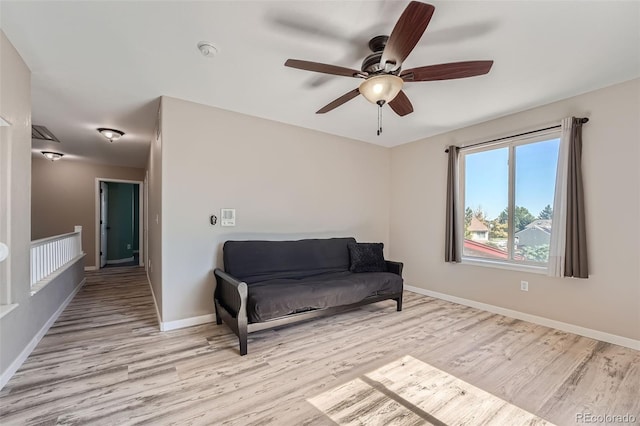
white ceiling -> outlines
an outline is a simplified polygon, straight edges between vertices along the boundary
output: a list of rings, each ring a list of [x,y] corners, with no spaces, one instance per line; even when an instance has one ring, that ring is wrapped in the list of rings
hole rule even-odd
[[[128,166],[145,167],[160,96],[164,95],[390,147],[534,107],[640,76],[640,1],[439,1],[428,29],[403,65],[403,69],[446,62],[492,59],[496,62],[488,75],[465,79],[407,84],[404,88],[416,111],[401,119],[385,106],[383,135],[376,137],[377,109],[361,96],[326,114],[314,114],[322,106],[358,86],[360,80],[312,73],[282,66],[287,58],[315,61],[359,69],[371,36],[389,34],[408,1],[88,1],[0,1],[0,26],[32,71],[33,123],[48,127],[63,143],[50,145],[34,140],[34,149],[54,148],[72,158]],[[111,144],[94,130],[99,127],[113,127],[127,133],[120,141]],[[201,40],[212,41],[220,52],[214,59],[202,57],[195,46]]]

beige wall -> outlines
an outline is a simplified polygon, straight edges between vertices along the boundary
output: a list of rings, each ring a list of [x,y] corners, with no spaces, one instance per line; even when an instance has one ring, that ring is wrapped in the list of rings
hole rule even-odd
[[[162,268],[162,133],[157,131],[161,127],[162,100],[161,98],[155,136],[151,143],[146,173],[147,179],[147,227],[148,243],[145,266],[151,284],[156,305],[160,319],[163,315]]]
[[[0,286],[3,294],[0,303],[0,389],[4,386],[38,342],[43,330],[79,286],[83,278],[83,258],[77,262],[35,294],[31,295],[30,278],[30,214],[31,158],[31,73],[4,33],[0,30],[0,115],[13,124],[9,127],[0,127],[0,241],[7,243],[10,249],[10,257],[0,264]]]
[[[295,239],[308,237],[353,236],[362,241],[380,241],[388,245],[390,165],[388,149],[365,143],[171,98],[163,98],[162,109],[162,259],[163,321],[173,321],[212,313],[213,268],[221,265],[221,246],[227,239]],[[210,214],[220,215],[220,208],[236,208],[237,227],[210,226],[209,219]]]
[[[34,156],[32,163],[31,220],[31,231],[33,240],[55,235],[72,232],[75,225],[83,225],[82,245],[86,255],[86,266],[95,266],[96,240],[96,194],[95,190],[96,178],[144,181],[144,169],[121,167],[90,163],[64,158],[55,162],[48,161],[43,156]]]
[[[640,160],[640,79],[628,82],[506,117],[394,148],[391,152],[392,187],[391,206],[392,220],[390,228],[391,256],[405,262],[405,276],[407,284],[437,292],[518,311],[633,339],[640,339],[640,234],[638,226],[640,215],[640,178],[638,165]],[[515,133],[559,121],[563,116],[588,116],[590,121],[583,129],[584,148],[583,157],[590,267],[591,275],[588,280],[551,278],[542,275],[444,262],[444,242],[446,163],[445,146],[451,144],[461,145]],[[519,291],[520,279],[529,281],[529,292]]]
[[[0,115],[12,125],[8,127],[0,127],[0,208],[0,241],[8,245],[10,250],[9,257],[0,264],[0,282],[2,283],[0,303],[4,304],[21,302],[29,297],[30,263],[29,251],[31,238],[29,220],[24,214],[30,210],[29,190],[30,186],[31,106],[30,100],[31,92],[31,72],[4,33],[0,30]]]

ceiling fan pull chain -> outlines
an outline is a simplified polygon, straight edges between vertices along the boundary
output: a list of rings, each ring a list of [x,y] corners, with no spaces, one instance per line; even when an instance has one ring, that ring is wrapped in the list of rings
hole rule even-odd
[[[384,103],[384,101],[378,101],[379,108],[378,109],[378,127],[377,134],[379,137],[382,132],[382,107]]]

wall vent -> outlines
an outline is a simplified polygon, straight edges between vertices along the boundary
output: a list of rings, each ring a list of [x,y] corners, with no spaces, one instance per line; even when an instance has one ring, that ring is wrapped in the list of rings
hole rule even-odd
[[[36,125],[32,125],[32,139],[37,139],[61,143],[45,126]]]

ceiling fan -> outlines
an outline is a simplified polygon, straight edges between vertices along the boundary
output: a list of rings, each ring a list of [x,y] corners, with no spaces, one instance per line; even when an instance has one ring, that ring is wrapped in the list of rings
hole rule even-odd
[[[402,89],[404,83],[464,78],[486,74],[492,68],[493,60],[458,62],[424,66],[405,70],[401,68],[403,63],[420,39],[430,21],[436,7],[432,5],[416,1],[411,1],[398,20],[390,36],[380,35],[369,40],[369,48],[374,52],[364,59],[360,71],[339,66],[296,59],[288,59],[284,66],[310,71],[334,75],[365,79],[359,86],[336,99],[317,111],[319,115],[330,111],[361,94],[369,101],[380,106],[387,104],[401,117],[413,112],[413,106]],[[379,121],[378,136],[381,132],[380,120],[381,116],[379,111]]]

